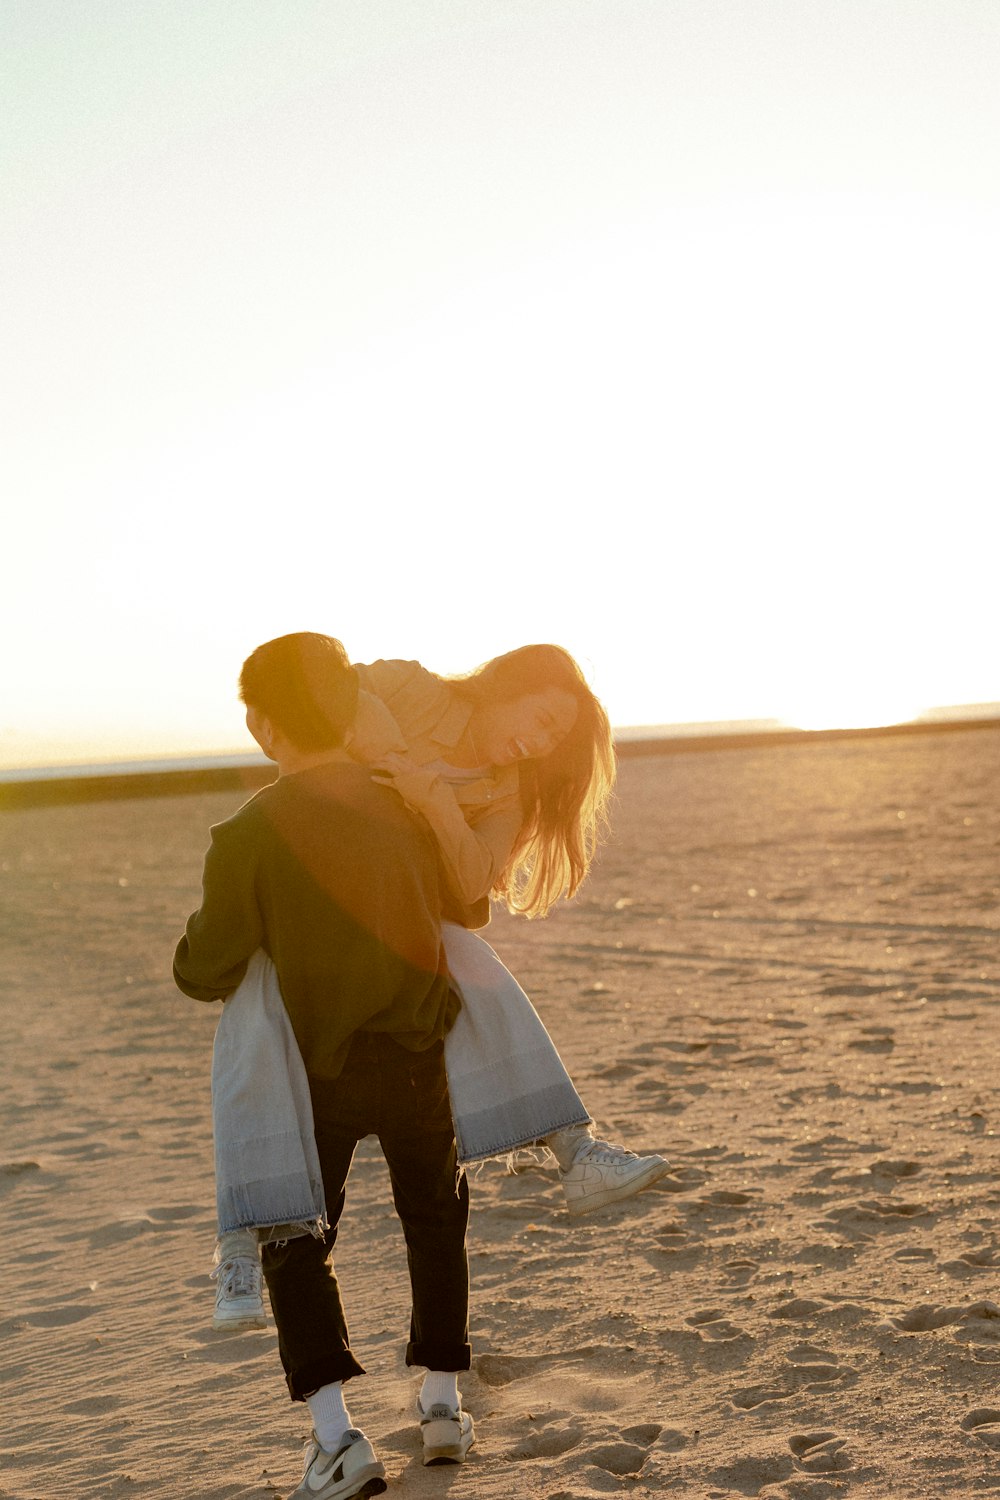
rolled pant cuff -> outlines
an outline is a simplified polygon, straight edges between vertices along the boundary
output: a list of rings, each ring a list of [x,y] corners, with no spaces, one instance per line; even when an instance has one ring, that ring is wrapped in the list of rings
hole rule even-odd
[[[286,1381],[292,1401],[304,1401],[323,1386],[336,1382],[342,1382],[367,1372],[348,1349],[336,1352],[299,1370],[286,1374]]]
[[[419,1366],[432,1370],[447,1372],[457,1372],[471,1369],[471,1347],[470,1343],[458,1344],[452,1343],[410,1342],[406,1348],[406,1366]]]

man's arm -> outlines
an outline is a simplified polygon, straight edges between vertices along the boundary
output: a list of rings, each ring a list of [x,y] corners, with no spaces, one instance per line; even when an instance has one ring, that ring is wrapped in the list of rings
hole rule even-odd
[[[251,954],[263,943],[264,929],[254,890],[255,859],[251,842],[239,836],[239,830],[231,820],[212,829],[212,842],[205,859],[202,905],[190,918],[175,953],[173,968],[174,981],[182,992],[195,999],[205,1001],[224,1000],[243,980]]]

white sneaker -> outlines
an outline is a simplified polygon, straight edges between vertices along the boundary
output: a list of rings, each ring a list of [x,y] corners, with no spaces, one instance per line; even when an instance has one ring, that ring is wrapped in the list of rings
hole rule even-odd
[[[346,1500],[350,1497],[375,1496],[387,1489],[384,1465],[376,1458],[372,1445],[362,1432],[356,1429],[347,1429],[337,1450],[333,1455],[322,1448],[313,1431],[306,1447],[302,1481],[288,1500]]]
[[[445,1404],[435,1404],[425,1413],[417,1398],[417,1412],[420,1419],[424,1465],[449,1464],[462,1463],[475,1440],[473,1419],[460,1406],[452,1407]]]
[[[212,1327],[216,1330],[236,1330],[267,1327],[267,1322],[263,1305],[262,1272],[259,1258],[255,1254],[251,1256],[237,1255],[224,1260],[211,1274],[217,1282],[215,1306]]]
[[[670,1164],[658,1154],[642,1156],[600,1140],[586,1140],[579,1149],[571,1167],[559,1172],[566,1197],[568,1211],[572,1215],[580,1215],[634,1195],[670,1171]]]

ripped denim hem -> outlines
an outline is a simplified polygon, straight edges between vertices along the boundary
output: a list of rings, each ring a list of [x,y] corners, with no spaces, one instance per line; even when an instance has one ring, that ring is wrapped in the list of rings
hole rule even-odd
[[[589,1114],[576,1112],[566,1118],[555,1117],[549,1122],[545,1122],[529,1135],[516,1135],[491,1141],[489,1145],[477,1146],[463,1142],[456,1121],[456,1142],[459,1165],[466,1166],[491,1160],[498,1160],[511,1166],[520,1152],[530,1153],[534,1149],[544,1145],[544,1137],[566,1128],[579,1125],[592,1125],[593,1121]]]
[[[245,1222],[224,1224],[220,1223],[218,1230],[219,1236],[238,1230],[247,1230],[256,1235],[259,1246],[274,1243],[283,1243],[291,1239],[304,1237],[308,1235],[321,1240],[330,1228],[326,1214],[305,1219],[280,1222]]]

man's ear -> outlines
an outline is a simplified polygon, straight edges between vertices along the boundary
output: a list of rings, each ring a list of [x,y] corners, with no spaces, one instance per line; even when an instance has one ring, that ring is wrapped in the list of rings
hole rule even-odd
[[[247,728],[266,756],[274,758],[275,727],[268,717],[255,708],[247,708],[246,719]]]

